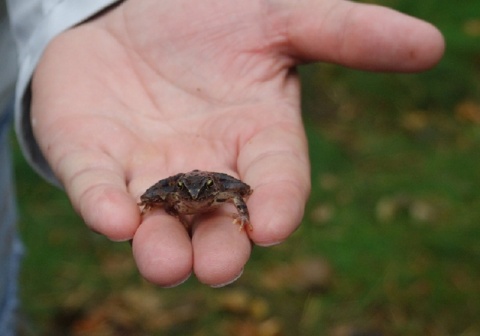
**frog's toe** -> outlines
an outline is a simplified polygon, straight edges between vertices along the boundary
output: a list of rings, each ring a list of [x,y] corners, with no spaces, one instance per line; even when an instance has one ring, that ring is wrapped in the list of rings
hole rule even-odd
[[[141,203],[136,203],[140,206],[141,210],[141,215],[143,215],[148,212],[151,208],[151,205],[147,204],[143,202],[139,202]]]
[[[243,229],[251,231],[253,230],[253,226],[252,226],[248,217],[246,216],[237,214],[233,214],[234,219],[233,222],[234,224],[239,225],[239,231],[242,231]]]

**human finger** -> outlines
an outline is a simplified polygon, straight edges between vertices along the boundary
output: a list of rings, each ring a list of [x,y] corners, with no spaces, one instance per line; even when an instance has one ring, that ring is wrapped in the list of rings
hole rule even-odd
[[[132,244],[133,254],[138,268],[143,277],[151,282],[164,287],[171,287],[179,284],[183,282],[188,278],[192,271],[192,246],[187,232],[181,223],[175,218],[166,214],[163,210],[151,209],[145,216],[134,237]]]
[[[192,242],[194,257],[194,272],[199,281],[214,287],[221,287],[234,281],[242,274],[244,266],[249,258],[251,250],[251,245],[247,232],[248,228],[241,229],[238,225],[233,224],[232,214],[235,209],[229,209],[225,206],[218,211],[197,218],[198,222],[195,226],[193,232]]]
[[[300,58],[312,61],[321,61],[337,63],[345,66],[374,71],[420,71],[435,65],[440,59],[444,51],[444,40],[442,35],[432,24],[381,6],[362,4],[342,0],[338,1],[326,1],[308,0],[292,6],[288,22],[288,30],[287,34],[292,52]]]
[[[251,222],[254,228],[249,234],[251,239],[258,245],[270,245],[278,243],[286,239],[299,225],[303,217],[304,209],[310,190],[310,168],[305,134],[299,122],[276,124],[260,132],[245,144],[240,153],[238,162],[240,174],[245,181],[253,186],[254,190],[248,201],[248,205],[250,212]]]
[[[94,231],[104,235],[113,240],[118,241],[128,240],[132,238],[140,222],[140,215],[138,206],[132,196],[128,193],[123,169],[116,164],[110,156],[97,151],[80,149],[67,151],[56,160],[53,160],[53,166],[55,171],[66,191],[74,207],[83,219],[88,227]]]

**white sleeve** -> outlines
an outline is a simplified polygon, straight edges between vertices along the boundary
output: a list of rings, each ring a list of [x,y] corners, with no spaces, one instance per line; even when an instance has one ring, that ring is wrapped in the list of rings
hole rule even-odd
[[[7,0],[7,6],[12,33],[17,45],[19,69],[15,95],[15,126],[20,145],[27,160],[39,174],[51,182],[58,185],[58,182],[40,150],[33,136],[32,127],[30,120],[30,104],[31,100],[30,83],[33,72],[47,45],[55,36],[69,28],[91,17],[100,11],[120,0]]]

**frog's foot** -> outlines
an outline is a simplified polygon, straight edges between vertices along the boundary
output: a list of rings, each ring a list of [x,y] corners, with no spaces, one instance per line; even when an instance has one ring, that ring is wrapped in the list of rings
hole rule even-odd
[[[250,231],[254,230],[253,229],[253,227],[251,224],[248,216],[246,215],[242,215],[235,213],[232,214],[232,215],[234,219],[233,222],[234,224],[239,225],[239,231],[241,231],[244,229]]]
[[[142,216],[149,211],[152,207],[152,205],[144,202],[138,202],[137,204],[141,209],[141,214]]]

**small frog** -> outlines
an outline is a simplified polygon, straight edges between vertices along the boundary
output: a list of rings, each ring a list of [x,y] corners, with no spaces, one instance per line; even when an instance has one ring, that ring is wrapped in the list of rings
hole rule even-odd
[[[163,207],[168,214],[178,217],[183,224],[189,226],[184,216],[211,211],[226,202],[232,202],[236,208],[238,214],[234,214],[234,223],[239,225],[241,231],[246,225],[249,230],[253,230],[249,217],[249,213],[244,199],[248,197],[253,191],[250,186],[239,180],[229,175],[223,173],[194,170],[187,173],[180,173],[170,177],[161,180],[146,190],[140,198],[139,206],[143,207],[142,214],[155,207]]]

